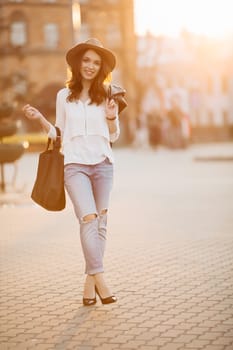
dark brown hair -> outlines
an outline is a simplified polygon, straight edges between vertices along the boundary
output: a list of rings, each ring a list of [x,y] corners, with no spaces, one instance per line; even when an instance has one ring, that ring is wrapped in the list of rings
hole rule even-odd
[[[110,74],[111,72],[109,67],[103,58],[101,56],[101,65],[98,74],[93,81],[89,90],[89,95],[92,103],[96,103],[98,105],[102,103],[105,99],[107,95],[106,91],[104,87],[104,82]],[[82,84],[82,77],[80,73],[81,62],[83,56],[87,50],[77,57],[75,66],[71,67],[71,77],[66,84],[70,91],[70,93],[67,98],[67,102],[72,102],[79,99],[83,87]]]

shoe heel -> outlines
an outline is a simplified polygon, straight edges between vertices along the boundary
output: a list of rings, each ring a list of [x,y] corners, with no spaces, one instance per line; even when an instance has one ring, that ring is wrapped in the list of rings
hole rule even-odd
[[[96,298],[91,298],[93,299],[87,298],[83,298],[83,305],[86,306],[90,306],[95,305],[97,301]]]
[[[95,285],[95,289],[96,293],[99,297],[103,305],[104,304],[108,304],[116,302],[117,300],[116,296],[113,295],[108,297],[104,298],[101,297],[97,287]]]

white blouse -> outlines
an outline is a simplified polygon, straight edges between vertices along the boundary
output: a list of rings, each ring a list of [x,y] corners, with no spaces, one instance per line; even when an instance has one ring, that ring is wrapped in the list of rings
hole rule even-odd
[[[112,163],[114,162],[112,148],[111,150],[110,142],[114,142],[118,139],[120,132],[118,115],[117,117],[116,122],[117,129],[114,134],[110,134],[106,119],[105,106],[105,102],[98,106],[95,104],[89,104],[90,100],[83,102],[79,100],[74,102],[67,102],[66,99],[70,91],[66,88],[62,88],[57,94],[56,107],[56,121],[55,125],[61,129],[64,158],[64,163],[96,164],[102,161],[107,157]],[[52,124],[48,136],[54,140],[56,137],[56,129]]]

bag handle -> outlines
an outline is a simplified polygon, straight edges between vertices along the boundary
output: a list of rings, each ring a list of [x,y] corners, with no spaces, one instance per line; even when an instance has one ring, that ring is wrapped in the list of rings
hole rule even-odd
[[[57,135],[55,140],[53,140],[53,143],[51,138],[48,138],[46,150],[48,150],[51,144],[51,141],[53,145],[53,149],[60,150],[61,146],[61,132],[59,128],[60,127],[55,126],[56,131],[56,135]]]

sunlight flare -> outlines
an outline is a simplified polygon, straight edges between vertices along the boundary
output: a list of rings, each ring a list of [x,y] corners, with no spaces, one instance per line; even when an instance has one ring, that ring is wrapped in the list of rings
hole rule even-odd
[[[233,35],[232,6],[232,0],[165,0],[161,1],[155,0],[135,0],[135,25],[137,34],[143,35],[147,32],[156,35],[160,35],[177,36],[184,29],[190,32],[211,37],[219,37],[227,35]]]

